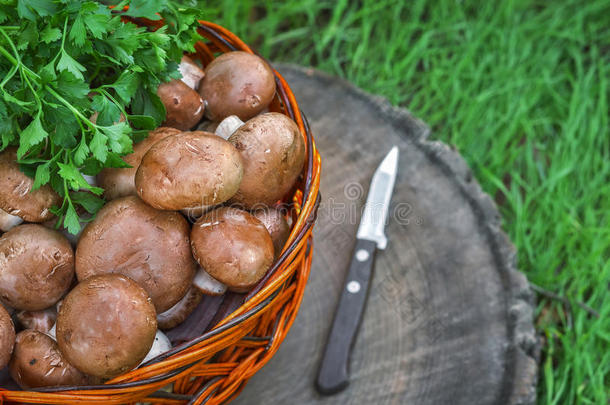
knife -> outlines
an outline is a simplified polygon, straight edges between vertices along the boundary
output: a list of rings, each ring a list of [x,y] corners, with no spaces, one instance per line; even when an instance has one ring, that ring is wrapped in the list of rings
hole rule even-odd
[[[364,311],[373,270],[374,258],[377,249],[384,250],[388,242],[384,231],[398,166],[398,149],[395,145],[386,156],[374,173],[357,234],[357,238],[351,262],[326,347],[316,382],[316,388],[322,395],[331,395],[345,389],[349,384],[348,365],[352,347],[360,325]]]

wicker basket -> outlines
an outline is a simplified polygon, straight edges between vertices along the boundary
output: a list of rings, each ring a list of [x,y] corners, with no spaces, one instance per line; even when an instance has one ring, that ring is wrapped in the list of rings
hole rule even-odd
[[[292,118],[298,125],[307,145],[307,160],[301,177],[291,197],[293,220],[292,232],[281,255],[260,283],[246,298],[242,305],[223,319],[210,332],[196,331],[199,337],[176,347],[169,352],[124,375],[98,386],[50,388],[27,391],[12,391],[0,389],[0,404],[10,402],[57,404],[88,403],[119,404],[141,402],[171,404],[217,404],[227,402],[238,395],[250,378],[267,363],[276,352],[294,321],[303,296],[311,265],[312,255],[312,231],[319,202],[320,158],[306,119],[302,113],[288,85],[278,72],[274,70],[278,92],[269,110],[283,113]],[[207,40],[197,43],[195,56],[206,66],[218,53],[240,50],[252,53],[251,49],[232,33],[213,23],[200,21],[199,34]],[[138,24],[155,25],[159,23],[138,19]]]

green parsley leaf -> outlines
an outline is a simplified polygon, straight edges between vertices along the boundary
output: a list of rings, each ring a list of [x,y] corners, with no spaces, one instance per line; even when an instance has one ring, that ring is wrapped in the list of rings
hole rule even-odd
[[[44,43],[48,44],[57,40],[61,39],[62,34],[60,29],[52,27],[49,23],[41,32],[40,34],[40,38]]]
[[[64,218],[63,225],[69,232],[75,235],[81,231],[81,226],[78,215],[73,205],[69,204]]]
[[[136,17],[141,17],[146,18],[152,20],[158,20],[162,17],[157,14],[163,7],[163,1],[159,0],[132,0],[129,6],[129,10],[125,12],[125,15]]]
[[[70,149],[76,146],[77,142],[76,136],[77,137],[80,127],[76,118],[72,112],[65,107],[61,106],[58,106],[44,110],[49,121],[53,124],[54,129],[49,136],[54,143],[66,149]]]
[[[59,162],[57,164],[59,168],[58,174],[66,181],[69,183],[71,189],[76,190],[87,189],[95,194],[100,195],[103,191],[103,189],[89,185],[77,167]]]
[[[82,137],[78,147],[77,148],[74,152],[74,163],[79,166],[83,165],[86,160],[88,155],[90,152],[90,150],[87,144],[86,139],[85,137]]]
[[[86,38],[86,29],[81,15],[78,16],[74,21],[68,37],[72,41],[78,46],[82,46],[85,42]]]
[[[123,101],[124,103],[129,104],[134,95],[138,88],[140,82],[138,74],[127,71],[125,71],[112,86]]]
[[[131,131],[126,122],[120,122],[113,125],[105,127],[100,127],[101,131],[108,137],[108,144],[113,152],[120,154],[125,154],[129,153],[133,151],[131,138],[128,136]]]
[[[89,145],[89,147],[95,158],[102,163],[106,162],[108,150],[106,144],[107,140],[107,137],[99,131],[95,131],[94,135]]]
[[[129,115],[128,118],[130,123],[133,127],[142,129],[151,130],[155,129],[156,125],[155,121],[152,117],[145,115]]]
[[[20,137],[20,145],[18,149],[17,154],[18,158],[23,157],[29,150],[33,146],[38,144],[48,137],[48,134],[43,127],[39,116],[35,116],[37,117],[21,132]]]
[[[62,51],[60,60],[57,65],[57,69],[60,71],[68,71],[74,75],[78,79],[83,80],[84,78],[81,72],[85,72],[86,68],[69,55],[66,51]]]
[[[85,25],[88,30],[92,34],[94,38],[101,39],[106,32],[108,28],[106,24],[107,24],[108,18],[106,15],[94,14],[85,15],[84,20]]]
[[[19,17],[33,21],[36,19],[36,16],[29,6],[30,2],[31,1],[23,0],[18,0],[17,5],[17,9]]]
[[[146,90],[141,87],[137,91],[132,103],[132,109],[135,114],[140,115],[145,115],[153,117],[158,125],[164,121],[166,113],[165,107],[156,93],[156,90],[154,93]]]
[[[82,206],[85,210],[91,214],[95,214],[104,204],[104,200],[90,193],[86,192],[75,192],[71,194],[72,201]]]
[[[36,169],[35,179],[32,188],[34,190],[39,189],[43,185],[49,182],[50,178],[50,162],[39,165]]]

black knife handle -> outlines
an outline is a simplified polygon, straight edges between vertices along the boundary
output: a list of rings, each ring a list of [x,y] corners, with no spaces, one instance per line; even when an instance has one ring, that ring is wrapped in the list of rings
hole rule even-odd
[[[358,239],[354,250],[350,266],[335,316],[319,371],[316,383],[317,389],[322,395],[331,395],[340,391],[347,387],[349,383],[348,366],[351,350],[363,316],[373,269],[374,258],[376,250],[376,242]]]

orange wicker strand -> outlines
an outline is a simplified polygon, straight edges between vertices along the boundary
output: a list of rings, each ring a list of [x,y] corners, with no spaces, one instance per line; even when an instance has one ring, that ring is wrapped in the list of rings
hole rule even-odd
[[[273,70],[276,77],[277,92],[269,111],[281,112],[295,120],[307,146],[307,160],[301,177],[293,193],[284,200],[292,207],[293,229],[279,258],[262,281],[247,297],[243,305],[198,338],[177,347],[139,368],[98,386],[50,388],[33,391],[15,391],[0,389],[0,405],[7,402],[57,404],[120,404],[142,402],[157,404],[220,404],[235,398],[243,389],[248,380],[269,361],[277,351],[293,323],[302,300],[311,266],[313,250],[312,231],[318,206],[321,160],[307,122],[287,82],[277,71]],[[192,56],[206,65],[220,52],[238,50],[254,53],[246,44],[225,28],[210,22],[200,21],[199,33],[206,41],[198,43]],[[160,391],[167,386],[172,387],[172,392]],[[144,20],[132,21],[139,24],[150,24]]]

